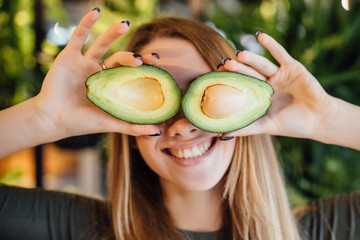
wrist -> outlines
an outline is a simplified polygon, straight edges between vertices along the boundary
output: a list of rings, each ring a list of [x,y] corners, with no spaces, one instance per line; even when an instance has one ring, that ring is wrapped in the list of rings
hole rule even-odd
[[[31,98],[31,99],[4,110],[0,111],[0,158],[4,157],[15,152],[41,144],[57,140],[58,136],[54,134],[55,126],[38,111],[37,102],[36,98]]]
[[[64,134],[61,132],[61,128],[56,125],[58,117],[54,112],[55,112],[51,104],[46,105],[42,103],[40,94],[30,99],[31,103],[32,113],[34,114],[33,121],[34,128],[32,128],[34,131],[33,135],[37,132],[43,133],[42,136],[43,140],[42,143],[52,142],[64,138]]]
[[[337,98],[329,96],[330,103],[328,108],[322,119],[319,124],[318,130],[313,137],[314,140],[320,141],[327,144],[333,144],[343,146],[360,150],[360,145],[358,142],[356,134],[360,132],[360,107],[354,105]]]
[[[335,98],[329,95],[328,95],[327,99],[328,104],[323,108],[321,110],[323,113],[318,123],[318,126],[314,134],[311,138],[315,140],[330,144],[332,141],[333,136],[338,132],[339,128],[338,123],[344,121],[341,119],[343,116],[343,112],[342,114],[339,101]]]

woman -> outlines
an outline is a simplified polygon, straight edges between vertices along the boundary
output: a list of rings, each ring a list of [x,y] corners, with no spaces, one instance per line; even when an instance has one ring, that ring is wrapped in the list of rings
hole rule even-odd
[[[98,37],[89,49],[82,55],[81,49],[91,27],[99,17],[99,10],[95,9],[84,17],[75,31],[68,45],[59,55],[46,77],[40,94],[25,102],[0,112],[0,147],[1,157],[21,149],[71,136],[97,132],[115,132],[112,143],[112,156],[109,168],[111,222],[116,239],[229,239],[300,239],[287,199],[281,172],[268,134],[307,138],[329,143],[360,149],[354,133],[360,131],[360,126],[353,120],[360,117],[360,111],[358,107],[327,95],[313,76],[299,63],[290,57],[284,49],[268,35],[261,33],[257,35],[259,41],[280,64],[280,68],[262,57],[249,52],[236,52],[215,32],[204,25],[191,21],[171,18],[158,20],[141,27],[130,41],[128,52],[119,52],[100,63],[101,58],[117,38],[128,31],[129,21],[117,24]],[[204,73],[217,70],[241,72],[268,81],[275,89],[273,105],[267,115],[246,128],[235,132],[218,135],[202,131],[190,124],[181,111],[174,117],[161,124],[145,126],[135,125],[118,120],[91,105],[86,99],[84,83],[87,76],[102,69],[122,65],[137,66],[143,64],[154,64],[168,71],[175,79],[184,94],[193,79]],[[85,210],[80,214],[90,214]],[[238,61],[227,58],[235,57]]]
[[[294,239],[298,238],[284,189],[285,189],[276,158],[269,136],[258,135],[225,140],[214,134],[205,132],[195,127],[180,112],[175,117],[159,125],[162,136],[138,136],[129,138],[125,135],[116,134],[113,146],[113,157],[109,168],[111,172],[111,202],[114,227],[118,239],[143,239],[151,234],[155,239],[184,239],[178,229],[189,230],[196,232],[214,232],[222,228],[225,235],[218,239],[244,239],[248,236],[261,239]],[[234,55],[235,50],[220,36],[207,26],[190,20],[166,18],[145,25],[136,31],[129,43],[128,50],[145,56],[154,52],[161,56],[157,66],[166,70],[173,76],[183,93],[188,89],[192,80],[204,73],[217,70],[217,65],[225,58]],[[196,151],[204,145],[208,146],[205,153],[195,158],[205,159],[206,163],[188,166],[196,161],[193,155],[183,158],[184,153]],[[116,66],[120,60],[116,55],[104,61],[105,66]],[[243,66],[246,73],[262,77],[256,70]],[[129,156],[121,149],[129,149],[129,140],[131,146],[137,144],[138,149],[133,149]],[[222,68],[228,66],[228,60],[234,67],[243,67],[228,59]],[[140,151],[142,158],[135,152]],[[151,170],[144,164],[144,160]],[[154,208],[155,203],[160,206]]]

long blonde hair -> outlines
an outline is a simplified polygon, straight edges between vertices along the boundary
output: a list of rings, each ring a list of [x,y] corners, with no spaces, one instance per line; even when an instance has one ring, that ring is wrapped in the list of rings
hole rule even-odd
[[[238,240],[242,239],[277,240],[300,239],[296,224],[292,214],[285,189],[285,185],[270,135],[256,135],[255,136],[237,137],[235,150],[232,161],[227,172],[224,177],[223,196],[225,204],[225,212],[223,219],[226,239]],[[111,159],[109,163],[109,200],[114,233],[117,240],[172,239],[186,239],[173,224],[163,201],[161,189],[158,176],[147,167],[135,145],[134,138],[120,134],[113,134],[112,139]],[[134,34],[128,46],[129,51],[138,52],[155,37],[177,37],[189,40],[193,43],[213,70],[222,59],[234,55],[234,50],[227,41],[211,28],[199,22],[180,18],[162,18],[154,21],[139,28]]]

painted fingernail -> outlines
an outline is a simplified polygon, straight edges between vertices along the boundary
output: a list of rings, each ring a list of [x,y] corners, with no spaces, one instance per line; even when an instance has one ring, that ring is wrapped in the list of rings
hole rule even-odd
[[[158,58],[159,60],[160,58],[159,54],[155,53],[150,54]]]
[[[217,69],[218,69],[222,66],[224,65],[221,63],[217,65]]]
[[[94,7],[96,8],[92,9],[98,12],[100,12],[100,8],[98,7]]]
[[[235,53],[236,58],[238,56],[240,52],[243,52],[241,50],[237,50]]]
[[[126,23],[129,27],[130,25],[131,24],[129,20],[125,20],[120,23]]]
[[[162,135],[162,131],[160,129],[160,132],[155,134],[149,135],[150,136],[161,136]]]
[[[138,58],[142,60],[140,61],[143,61],[143,57],[139,54],[135,53],[133,55],[134,58]]]
[[[222,60],[222,64],[225,65],[226,61],[228,61],[232,59],[230,58],[225,58]]]
[[[227,141],[230,140],[234,138],[234,136],[229,136],[225,137],[219,137],[219,140],[223,141]]]
[[[260,30],[259,32],[258,30],[256,33],[256,38],[258,38],[259,34],[261,34]]]

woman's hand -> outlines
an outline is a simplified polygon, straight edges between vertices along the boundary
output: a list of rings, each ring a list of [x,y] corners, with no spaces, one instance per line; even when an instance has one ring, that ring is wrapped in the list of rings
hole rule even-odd
[[[91,29],[99,17],[99,9],[95,9],[85,15],[74,32],[67,46],[56,58],[52,67],[46,76],[40,93],[35,97],[7,109],[0,111],[0,159],[14,152],[41,144],[51,142],[71,136],[104,132],[118,132],[133,135],[151,135],[160,133],[158,126],[154,125],[135,125],[116,119],[93,105],[86,99],[86,92],[85,81],[89,75],[101,70],[104,63],[98,63],[116,39],[128,31],[129,21],[124,21],[114,25],[98,37],[84,54],[81,51]],[[156,64],[158,57],[151,55],[142,57],[129,52],[119,52],[104,61],[107,68],[119,65],[137,66],[143,63]]]
[[[252,124],[245,128],[231,133],[224,134],[224,136],[235,136],[259,134],[266,134],[305,138],[309,138],[329,143],[333,143],[356,148],[360,148],[359,144],[353,144],[337,141],[336,138],[343,137],[341,131],[347,131],[346,126],[343,125],[345,121],[349,121],[354,125],[356,119],[346,119],[344,115],[349,116],[349,114],[340,112],[345,111],[359,115],[360,111],[358,107],[346,103],[327,94],[314,76],[312,76],[302,64],[291,57],[282,46],[267,34],[261,33],[258,36],[258,40],[271,54],[276,59],[280,65],[279,67],[263,57],[247,51],[237,52],[237,61],[225,61],[224,65],[221,70],[235,71],[240,72],[260,78],[270,83],[274,89],[274,94],[272,98],[272,105],[267,114]],[[353,138],[354,132],[350,128],[347,137],[349,140]],[[339,129],[335,124],[341,124]],[[252,69],[253,73],[248,69]]]
[[[144,62],[148,64],[156,64],[157,57],[153,56],[142,56],[127,52],[118,52],[102,63],[98,63],[116,39],[126,33],[129,28],[129,21],[124,21],[114,25],[96,39],[84,54],[81,51],[84,43],[88,37],[89,31],[99,17],[99,12],[95,9],[84,16],[79,25],[74,32],[68,44],[65,48],[57,57],[52,67],[46,77],[40,93],[36,98],[36,105],[39,113],[53,128],[55,134],[60,138],[77,135],[99,132],[118,132],[133,135],[151,135],[159,132],[158,127],[154,125],[148,126],[143,126],[131,124],[117,119],[108,114],[91,104],[86,98],[86,94],[85,81],[88,76],[100,70],[106,66],[107,68],[121,65],[134,66],[139,66]]]

